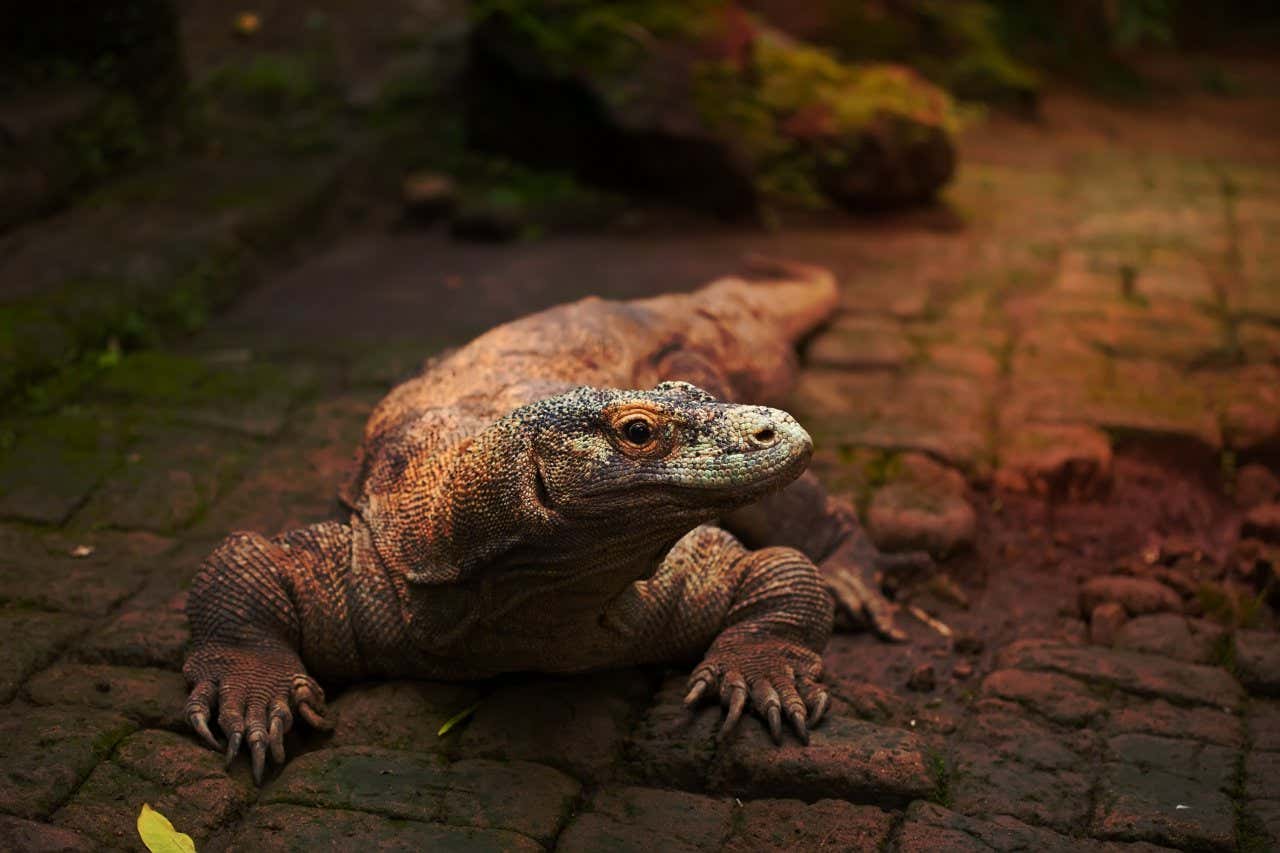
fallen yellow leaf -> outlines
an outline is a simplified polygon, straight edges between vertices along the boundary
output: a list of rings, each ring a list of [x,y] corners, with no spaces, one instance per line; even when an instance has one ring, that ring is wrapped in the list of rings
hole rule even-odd
[[[197,853],[191,836],[178,832],[167,818],[144,803],[137,820],[137,828],[142,841],[151,853]]]
[[[443,737],[458,724],[472,715],[479,706],[479,702],[476,702],[462,710],[444,722],[438,731],[438,737]]]

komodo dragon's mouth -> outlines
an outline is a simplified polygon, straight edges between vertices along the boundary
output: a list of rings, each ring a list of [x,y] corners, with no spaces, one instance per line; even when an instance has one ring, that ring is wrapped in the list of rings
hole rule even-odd
[[[804,462],[794,458],[782,459],[768,470],[768,475],[737,484],[726,484],[707,481],[702,483],[691,481],[635,481],[606,488],[598,488],[582,494],[583,499],[604,500],[612,497],[652,505],[664,502],[677,503],[681,506],[716,509],[741,505],[782,487],[793,481],[804,469]],[[655,496],[659,500],[636,500]]]

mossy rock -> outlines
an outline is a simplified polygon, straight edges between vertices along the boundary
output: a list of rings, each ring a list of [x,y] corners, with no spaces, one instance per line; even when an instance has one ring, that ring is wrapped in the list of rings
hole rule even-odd
[[[535,164],[573,167],[583,179],[632,190],[645,190],[731,216],[753,216],[762,199],[813,206],[829,201],[855,207],[889,207],[926,201],[949,179],[954,168],[955,109],[948,95],[906,67],[846,65],[824,51],[789,38],[727,2],[676,3],[672,1],[542,4],[508,0],[484,5],[475,28],[468,91],[468,129],[471,143]]]
[[[762,27],[756,33],[749,62],[737,69],[727,62],[699,67],[697,95],[703,117],[727,140],[735,140],[766,190],[812,199],[817,194],[846,207],[867,208],[892,207],[928,201],[954,172],[956,116],[950,97],[907,67],[881,64],[856,66],[842,63],[829,54]]]

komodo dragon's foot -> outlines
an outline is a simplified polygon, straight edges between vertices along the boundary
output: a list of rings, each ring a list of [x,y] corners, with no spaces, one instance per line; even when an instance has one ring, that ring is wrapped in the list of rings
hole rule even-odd
[[[891,577],[911,576],[931,571],[935,564],[931,556],[924,552],[883,553],[867,548],[851,553],[842,549],[820,564],[820,569],[825,583],[837,606],[836,629],[868,629],[887,642],[904,642],[908,637],[894,624],[898,606],[888,600],[881,590],[885,579]]]
[[[719,735],[722,740],[733,730],[740,718],[749,697],[753,709],[765,720],[775,743],[782,743],[782,717],[784,713],[799,739],[807,745],[809,738],[809,728],[817,725],[827,709],[830,697],[818,680],[823,669],[820,655],[804,646],[770,636],[736,636],[726,631],[713,645],[703,661],[690,677],[688,693],[683,702],[689,709],[717,691],[721,703],[727,710]]]
[[[329,729],[333,725],[325,717],[326,709],[323,690],[306,672],[296,654],[288,649],[254,649],[206,645],[193,652],[184,666],[184,674],[192,688],[185,709],[187,721],[208,745],[219,751],[225,750],[226,764],[230,766],[244,741],[248,742],[255,782],[262,783],[268,749],[277,766],[285,762],[284,734],[292,728],[295,711],[314,728]],[[227,740],[225,747],[209,728],[209,719],[215,705],[217,709],[217,723]]]

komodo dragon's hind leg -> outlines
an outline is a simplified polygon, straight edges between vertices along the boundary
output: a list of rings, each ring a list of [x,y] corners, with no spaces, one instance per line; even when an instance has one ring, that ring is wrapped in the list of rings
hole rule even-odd
[[[842,613],[856,624],[865,626],[885,640],[902,641],[906,636],[895,625],[896,606],[881,593],[882,578],[896,573],[925,571],[934,565],[932,559],[924,552],[882,553],[872,543],[859,523],[855,509],[846,502],[830,496],[814,475],[807,473],[782,491],[722,518],[721,524],[750,547],[786,546],[798,549],[818,565],[828,590]]]

